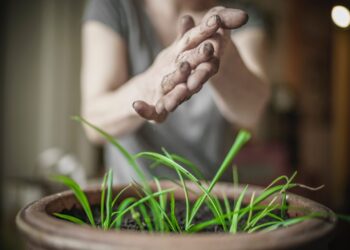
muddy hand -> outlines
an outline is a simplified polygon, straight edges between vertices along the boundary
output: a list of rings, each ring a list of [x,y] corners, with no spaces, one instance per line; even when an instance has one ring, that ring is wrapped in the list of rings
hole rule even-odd
[[[206,14],[199,25],[195,27],[192,17],[188,16],[184,16],[181,20],[181,24],[179,28],[179,35],[174,44],[177,55],[174,61],[176,65],[176,69],[172,72],[164,76],[161,82],[161,94],[155,106],[149,104],[143,101],[138,101],[133,104],[134,108],[138,114],[148,120],[152,120],[157,122],[161,122],[165,120],[168,113],[173,111],[182,103],[200,90],[203,84],[218,71],[219,67],[221,53],[225,38],[225,33],[224,29],[232,29],[240,27],[246,22],[247,18],[246,14],[242,11],[233,9],[227,9],[223,7],[215,7]]]

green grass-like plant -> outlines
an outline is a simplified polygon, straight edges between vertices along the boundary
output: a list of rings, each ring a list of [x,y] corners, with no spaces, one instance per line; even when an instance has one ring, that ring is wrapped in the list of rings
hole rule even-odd
[[[258,231],[270,231],[278,228],[292,225],[313,218],[325,217],[328,215],[317,213],[307,213],[303,216],[292,218],[287,217],[287,211],[289,207],[287,200],[287,191],[296,187],[310,188],[293,182],[296,172],[291,177],[283,176],[276,179],[259,194],[253,193],[248,204],[244,204],[245,197],[249,186],[245,186],[238,198],[234,201],[227,198],[225,194],[220,198],[212,194],[213,189],[227,169],[231,166],[234,158],[240,150],[250,140],[250,133],[244,130],[240,130],[233,144],[213,179],[208,182],[204,181],[204,176],[196,165],[187,159],[162,149],[163,153],[149,152],[141,152],[135,155],[130,154],[117,140],[104,131],[80,117],[74,117],[74,119],[95,130],[110,143],[114,145],[124,156],[137,175],[139,180],[129,184],[113,197],[113,173],[111,169],[105,174],[101,187],[101,196],[99,212],[99,221],[95,221],[94,215],[86,195],[75,181],[65,176],[56,176],[55,180],[69,187],[73,192],[86,216],[86,219],[78,218],[68,214],[54,213],[56,217],[78,224],[86,224],[106,230],[114,229],[118,230],[122,229],[125,216],[133,219],[137,226],[138,230],[150,232],[159,232],[194,233],[206,230],[214,226],[221,226],[221,231],[233,234],[240,232],[252,233]],[[163,189],[158,178],[153,176],[153,181],[157,187],[155,191],[151,188],[150,183],[137,163],[138,158],[149,159],[153,161],[150,167],[166,167],[175,171],[178,177],[178,181],[172,180],[176,185],[180,186],[184,193],[185,213],[184,223],[180,221],[176,216],[176,202],[173,188],[169,189]],[[204,205],[212,212],[212,218],[208,220],[194,223],[197,214]],[[136,193],[136,197],[128,197],[121,200],[122,193],[131,188]],[[234,166],[233,171],[234,185],[238,186],[238,177],[237,170]],[[193,183],[200,191],[199,193],[188,187],[188,182]],[[198,198],[194,201],[190,200],[189,195],[195,193]]]

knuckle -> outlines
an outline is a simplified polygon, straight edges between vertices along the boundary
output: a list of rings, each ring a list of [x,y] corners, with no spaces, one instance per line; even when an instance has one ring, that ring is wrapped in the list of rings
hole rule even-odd
[[[178,62],[186,61],[186,56],[187,58],[186,53],[182,52],[183,53],[180,53],[176,56],[175,61],[175,63],[180,63]]]
[[[162,93],[167,92],[170,84],[171,84],[170,79],[170,74],[169,74],[167,75],[166,75],[163,79],[161,83],[161,89]]]

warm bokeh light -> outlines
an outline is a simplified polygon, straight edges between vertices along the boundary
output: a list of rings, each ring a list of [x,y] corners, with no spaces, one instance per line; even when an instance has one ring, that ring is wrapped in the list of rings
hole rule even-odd
[[[344,28],[346,28],[350,26],[350,12],[346,7],[338,5],[333,7],[331,14],[333,22],[339,27]]]

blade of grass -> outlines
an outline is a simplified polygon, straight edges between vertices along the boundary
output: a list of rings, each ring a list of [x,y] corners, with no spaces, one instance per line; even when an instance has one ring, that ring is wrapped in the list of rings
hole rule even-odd
[[[304,221],[310,219],[320,217],[320,214],[318,213],[314,213],[304,216],[297,217],[285,220],[283,222],[279,222],[262,230],[262,231],[266,232],[274,230],[278,228],[279,227],[285,227],[293,225]]]
[[[211,211],[214,217],[219,219],[222,218],[223,218],[223,210],[221,204],[219,200],[216,196],[212,196],[213,202],[214,203],[205,201],[205,202],[207,205],[207,206]],[[227,230],[226,220],[225,222],[224,218],[221,222],[221,224],[225,233]],[[215,204],[215,206],[212,205]]]
[[[120,197],[124,192],[132,186],[133,185],[129,184],[123,188],[116,196],[113,200],[112,202],[112,206],[111,207],[113,208]]]
[[[281,217],[277,215],[270,212],[271,213],[267,213],[266,216],[274,219],[277,221],[284,221],[283,217]]]
[[[220,223],[220,222],[219,218],[215,218],[208,220],[197,224],[192,226],[188,231],[189,232],[194,233],[192,232],[197,232],[202,230],[209,226],[215,225],[219,225]],[[231,217],[235,214],[238,214],[240,217],[242,213],[244,213],[248,212],[250,208],[248,207],[243,207],[245,208],[241,208],[239,211],[235,211],[237,212],[232,211],[223,215],[222,218],[222,219],[226,219]],[[252,210],[261,210],[266,208],[266,206],[261,206],[259,205],[252,207]],[[244,231],[246,231],[245,229]]]
[[[245,194],[248,187],[248,185],[247,184],[241,193],[239,197],[235,203],[234,210],[234,214],[231,221],[231,224],[229,232],[234,234],[237,233],[238,226],[239,220],[238,218],[239,214],[240,213],[238,213],[241,208],[241,205]]]
[[[247,233],[252,233],[263,228],[276,225],[276,224],[280,222],[278,221],[269,221],[271,222],[267,222],[259,225],[255,227],[248,230]]]
[[[129,206],[122,210],[122,211],[115,213],[116,217],[111,224],[112,227],[120,217],[127,213],[133,208],[139,205],[148,201],[152,198],[174,191],[174,189],[165,189],[160,192],[156,192],[151,194],[136,201]],[[167,219],[171,220],[166,216],[164,216],[167,221]],[[166,213],[164,211],[160,210],[162,213]],[[175,231],[177,230],[175,228],[171,228]],[[172,226],[172,223],[170,223],[170,226]],[[158,202],[157,204],[159,205]]]
[[[112,216],[116,215],[116,216],[124,211],[128,206],[136,201],[136,198],[134,197],[128,197],[122,201],[118,207],[117,211],[116,211],[112,213]],[[122,226],[121,225],[124,214],[114,219],[110,225],[110,229],[115,223],[115,228],[118,229]]]
[[[173,191],[171,194],[170,192],[170,217],[172,221],[172,222],[176,227],[178,231],[179,232],[181,233],[182,231],[179,225],[178,221],[176,217],[175,210],[175,199]]]
[[[251,219],[254,206],[253,204],[255,195],[255,192],[253,192],[250,200],[249,207],[249,211],[248,220],[247,218],[246,226],[250,224]],[[244,230],[246,230],[245,227]]]
[[[108,172],[107,177],[107,187],[106,206],[106,218],[104,222],[103,228],[108,229],[110,224],[112,211],[113,210],[112,203],[112,195],[113,189],[112,191],[113,181],[113,173],[111,168]]]
[[[145,223],[147,227],[147,229],[149,232],[153,232],[153,227],[152,222],[145,205],[143,204],[141,204],[138,206],[144,221],[145,221]]]
[[[53,215],[57,217],[71,222],[79,225],[85,224],[85,222],[78,218],[70,215],[59,213],[53,213]]]
[[[272,211],[276,209],[278,206],[276,203],[274,206],[274,203],[277,199],[277,197],[274,197],[265,209],[258,213],[253,217],[249,226],[247,227],[250,228],[251,228],[255,226],[258,222],[260,220],[263,218]]]
[[[146,186],[148,186],[147,178],[141,168],[139,167],[132,154],[131,154],[113,137],[101,129],[92,124],[83,118],[79,116],[73,116],[72,119],[86,125],[91,128],[93,129],[97,132],[110,143],[115,146],[126,159],[135,172],[138,176],[143,184]]]
[[[289,180],[288,176],[284,175],[283,175],[281,176],[280,176],[273,180],[268,186],[264,188],[264,192],[265,191],[273,186],[278,182],[282,180],[285,180],[287,182]]]
[[[185,228],[186,230],[189,226],[189,217],[191,209],[189,200],[187,187],[183,177],[180,171],[176,168],[175,169],[177,174],[179,178],[181,183],[181,187],[184,193],[185,199]],[[162,150],[167,157],[172,160],[174,160],[173,156],[168,153],[163,147]],[[179,157],[177,156],[175,155],[175,157]],[[175,203],[174,204],[175,206]]]
[[[206,192],[209,193],[211,192],[215,185],[229,166],[232,162],[233,159],[244,145],[248,142],[251,136],[249,132],[245,130],[240,130],[233,144],[216,174],[212,180]],[[204,201],[205,197],[203,196],[199,201],[196,206],[193,207],[192,213],[190,218],[189,221],[190,224]]]
[[[105,225],[104,224],[104,218],[105,218],[104,214],[105,206],[105,199],[106,183],[108,174],[107,172],[104,176],[103,181],[101,187],[101,192],[100,209],[100,216],[101,226]]]
[[[54,176],[53,179],[61,183],[70,188],[73,192],[75,196],[83,208],[84,211],[91,225],[94,227],[96,226],[91,209],[89,202],[85,194],[77,183],[72,179],[66,176],[58,175],[60,176]]]
[[[260,203],[274,194],[282,190],[285,186],[286,185],[276,185],[278,186],[274,186],[261,193],[255,200],[254,202],[254,206]],[[290,189],[297,186],[297,184],[292,183],[287,186],[287,189]]]
[[[227,193],[223,193],[223,197],[226,213],[226,214],[231,212],[231,206],[226,194]],[[228,223],[231,224],[232,218],[230,217],[228,217]]]
[[[205,179],[204,175],[201,170],[200,170],[198,166],[197,166],[189,160],[185,158],[175,154],[170,154],[171,158],[176,161],[183,164],[192,170],[193,174],[199,179]]]
[[[159,195],[159,202],[160,208],[164,211],[166,211],[165,204],[165,199],[164,195]],[[163,231],[164,231],[165,226],[164,219],[164,213],[160,213],[160,230]],[[154,180],[156,184],[158,192],[161,192],[162,190],[159,180],[155,177]]]
[[[190,172],[174,161],[161,154],[152,152],[142,152],[135,155],[136,158],[144,158],[154,160],[158,160],[162,161],[163,165],[172,169],[178,169],[183,175],[189,179],[204,193],[202,202],[203,203],[206,197],[208,198],[210,202],[213,202],[211,195],[207,191],[207,190],[195,176],[190,173]],[[213,205],[216,209],[216,211],[219,215],[219,212],[216,207],[215,202]],[[196,203],[192,211],[193,218],[195,214],[193,216],[193,210],[195,209]],[[192,221],[190,218],[190,222]],[[224,226],[224,221],[223,224]]]
[[[140,219],[140,213],[138,212],[133,208],[132,207],[131,212],[132,218],[134,219],[136,223],[139,227],[142,232],[144,229],[144,227]]]
[[[133,155],[128,152],[116,139],[101,129],[95,126],[83,118],[78,116],[74,116],[73,119],[84,124],[98,132],[98,133],[110,143],[116,147],[125,158],[132,167],[135,172],[136,173],[148,194],[151,194],[151,189],[147,181],[147,179],[144,173],[140,167],[138,165]],[[156,201],[154,201],[151,197],[151,201],[150,199],[152,213],[155,215],[156,213]]]

